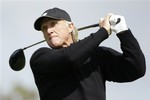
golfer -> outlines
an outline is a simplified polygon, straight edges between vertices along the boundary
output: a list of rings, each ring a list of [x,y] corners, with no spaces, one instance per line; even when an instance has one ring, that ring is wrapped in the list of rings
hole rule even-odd
[[[76,28],[67,12],[59,8],[53,8],[48,10],[47,10],[35,21],[34,26],[37,31],[41,31],[49,47],[42,47],[35,51],[30,59],[30,63],[31,67],[39,93],[40,100],[106,100],[106,89],[105,85],[106,81],[110,81],[122,83],[123,82],[130,82],[140,78],[145,75],[145,58],[137,41],[133,35],[130,29],[127,27],[125,19],[123,16],[109,13],[104,18],[99,21],[99,28],[96,32],[91,34],[82,40],[78,40],[77,32]],[[101,44],[104,40],[109,39],[112,32],[117,34],[116,35],[120,41],[120,46],[122,53],[108,47],[101,46]]]

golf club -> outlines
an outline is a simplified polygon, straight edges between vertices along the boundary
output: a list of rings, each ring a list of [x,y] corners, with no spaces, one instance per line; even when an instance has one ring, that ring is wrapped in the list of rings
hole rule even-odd
[[[25,59],[24,51],[22,50],[25,50],[31,47],[41,43],[46,41],[44,40],[41,41],[36,43],[23,48],[24,49],[18,49],[13,52],[9,59],[9,64],[11,68],[15,71],[19,71],[23,69],[25,65],[26,60]],[[90,28],[99,26],[99,24],[91,24],[93,25],[89,25],[84,27],[79,28],[78,31],[79,31]]]

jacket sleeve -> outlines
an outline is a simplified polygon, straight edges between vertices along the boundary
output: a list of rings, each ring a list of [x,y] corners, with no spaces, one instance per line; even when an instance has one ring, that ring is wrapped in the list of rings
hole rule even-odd
[[[59,49],[56,49],[42,48],[36,51],[32,56],[30,60],[30,65],[32,69],[33,70],[37,72],[43,73],[47,73],[56,74],[63,73],[69,70],[71,70],[71,67],[78,66],[84,62],[90,55],[91,51],[93,51],[94,48],[98,47],[100,43],[108,37],[108,35],[107,31],[103,28],[102,28],[97,31],[97,32],[92,34],[84,39],[72,44],[68,47],[63,48]]]
[[[146,68],[145,62],[145,58],[143,53],[138,43],[138,42],[133,35],[130,30],[128,30],[121,34],[119,34],[117,35],[121,43],[121,48],[123,52],[124,53],[120,53],[110,48],[105,48],[101,49],[101,53],[98,55],[100,55],[99,59],[101,59],[101,63],[105,78],[109,81],[120,82],[126,82],[133,81],[143,76],[144,76]]]

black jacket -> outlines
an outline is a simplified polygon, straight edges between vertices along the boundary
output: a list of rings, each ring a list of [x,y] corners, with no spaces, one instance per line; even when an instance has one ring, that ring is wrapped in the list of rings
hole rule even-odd
[[[107,32],[104,28],[100,28],[97,32],[92,34],[84,39],[72,44],[68,47],[63,48],[59,49],[52,49],[44,47],[37,50],[32,56],[30,60],[31,69],[32,69],[36,84],[38,88],[41,100],[106,100],[105,81],[122,82],[128,82],[133,81],[141,77],[145,74],[145,59],[137,41],[132,34],[130,30],[126,31],[121,34],[117,34],[118,37],[121,43],[121,48],[124,53],[120,53],[110,48],[104,47],[99,46],[101,42],[105,40],[108,36]]]

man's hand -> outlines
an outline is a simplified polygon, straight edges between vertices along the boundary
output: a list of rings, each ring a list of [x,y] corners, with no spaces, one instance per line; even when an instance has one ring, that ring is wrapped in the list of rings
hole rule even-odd
[[[107,31],[109,36],[110,34],[111,36],[111,26],[109,21],[111,16],[114,14],[110,13],[108,14],[107,15],[107,16],[103,18],[101,18],[99,22],[99,26],[105,28]]]
[[[127,30],[128,30],[125,19],[123,16],[117,15],[112,15],[110,18],[111,30],[115,32],[115,33],[119,33],[124,31]]]

